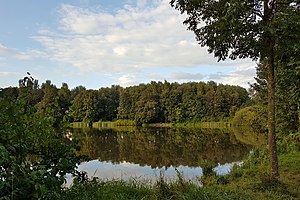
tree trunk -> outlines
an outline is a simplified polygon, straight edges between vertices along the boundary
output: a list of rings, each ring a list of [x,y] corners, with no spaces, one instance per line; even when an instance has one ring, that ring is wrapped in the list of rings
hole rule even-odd
[[[265,56],[267,60],[267,70],[268,78],[267,76],[268,88],[268,142],[270,155],[271,169],[271,179],[276,180],[279,178],[278,161],[277,148],[276,141],[275,118],[275,63],[274,58],[275,54],[274,50],[275,42],[271,33],[266,29],[265,36],[265,44],[266,52]],[[263,19],[267,24],[271,25],[272,15],[275,1],[268,0],[264,0],[264,15]]]
[[[269,57],[267,58],[268,86],[268,141],[270,154],[271,164],[271,178],[275,180],[279,179],[278,160],[277,149],[276,140],[275,119],[275,78],[274,73],[275,69],[274,62],[274,53],[273,46],[274,46],[272,41],[271,39],[269,44],[270,46]]]

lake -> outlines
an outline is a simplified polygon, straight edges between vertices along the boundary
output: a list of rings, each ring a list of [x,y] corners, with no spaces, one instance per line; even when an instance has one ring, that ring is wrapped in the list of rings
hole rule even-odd
[[[228,173],[234,164],[241,164],[243,160],[248,156],[250,151],[260,146],[265,145],[267,139],[265,135],[238,129],[227,129],[173,128],[147,128],[125,127],[118,127],[116,128],[75,128],[71,130],[72,136],[80,141],[81,148],[80,155],[85,155],[89,156],[91,160],[80,164],[78,169],[86,171],[90,178],[95,177],[105,180],[119,180],[126,181],[134,179],[140,181],[153,182],[163,175],[166,180],[173,180],[177,178],[177,172],[180,172],[185,179],[195,182],[203,175],[202,168],[206,166],[212,166],[214,171],[219,175],[223,175]]]

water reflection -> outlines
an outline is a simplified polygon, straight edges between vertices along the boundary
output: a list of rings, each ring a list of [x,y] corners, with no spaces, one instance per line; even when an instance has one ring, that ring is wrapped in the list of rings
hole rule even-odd
[[[91,161],[80,165],[79,169],[87,172],[90,177],[97,177],[103,180],[108,180],[115,179],[125,181],[131,180],[133,179],[142,181],[151,182],[155,181],[160,176],[161,172],[167,180],[172,180],[176,178],[176,169],[183,174],[185,178],[190,180],[195,179],[202,174],[202,168],[198,167],[193,168],[185,166],[180,166],[176,167],[176,168],[172,166],[168,168],[153,168],[149,166],[145,166],[141,167],[140,165],[131,163],[123,162],[118,164],[114,164],[110,162],[101,162],[97,160],[93,160]]]
[[[85,128],[81,129],[72,129],[73,136],[81,141],[81,150],[78,154],[87,155],[93,160],[80,165],[78,169],[87,171],[90,176],[98,177],[102,179],[116,179],[127,180],[131,178],[136,178],[144,180],[152,180],[157,178],[162,170],[167,178],[171,178],[176,176],[176,169],[183,173],[184,177],[189,179],[201,176],[202,172],[201,166],[208,163],[215,166],[214,171],[220,174],[224,174],[228,172],[234,162],[242,160],[249,152],[254,147],[250,144],[241,143],[228,129],[213,129],[161,128],[143,129],[145,128],[119,129],[96,129]]]

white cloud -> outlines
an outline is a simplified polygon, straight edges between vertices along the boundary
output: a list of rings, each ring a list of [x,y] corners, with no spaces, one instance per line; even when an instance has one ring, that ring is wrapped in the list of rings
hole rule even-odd
[[[0,43],[0,57],[4,58],[9,57],[10,57],[18,59],[23,60],[29,59],[29,55],[23,52],[18,51],[17,49],[9,48]]]
[[[232,71],[225,74],[223,73],[219,73],[211,74],[208,76],[208,80],[213,80],[219,83],[227,84],[232,85],[239,85],[245,87],[249,87],[249,83],[253,83],[254,82],[254,78],[252,78],[256,76],[256,70],[254,66],[249,65],[249,66],[238,67],[235,71]]]
[[[178,81],[182,80],[187,81],[199,81],[204,79],[205,77],[206,76],[200,73],[194,73],[176,72],[171,75],[171,80],[175,80]]]
[[[127,49],[124,47],[117,47],[113,49],[114,53],[120,56],[122,56],[126,54]]]
[[[128,75],[122,75],[118,80],[116,84],[121,86],[126,87],[131,85],[135,85],[138,84],[137,77],[134,75],[126,74]]]
[[[1,72],[0,70],[0,76],[4,77],[11,76],[15,76],[20,74],[16,72]]]
[[[20,51],[16,49],[7,47],[0,43],[0,58],[2,59],[11,58],[19,60],[28,60],[33,58],[34,57],[44,57],[46,56],[45,53],[37,50],[28,50],[25,52]]]
[[[212,55],[208,55],[206,48],[201,48],[195,42],[193,33],[189,32],[183,24],[184,16],[168,5],[168,1],[154,1],[153,6],[147,6],[147,1],[139,0],[136,6],[125,6],[114,14],[104,12],[100,10],[96,11],[88,10],[65,4],[61,6],[60,13],[60,32],[54,33],[50,30],[42,30],[34,38],[47,48],[49,53],[54,60],[70,64],[78,68],[83,71],[88,71],[99,70],[105,72],[111,72],[134,71],[149,67],[172,67],[176,66],[185,67],[191,67],[206,64],[216,63],[216,59]]]
[[[185,17],[169,5],[168,1],[164,0],[138,0],[133,4],[129,4],[125,5],[120,9],[113,13],[109,13],[99,9],[86,9],[66,4],[61,5],[59,12],[59,26],[57,30],[52,30],[42,29],[33,38],[42,44],[46,48],[48,57],[55,61],[75,67],[82,72],[96,72],[119,77],[118,84],[127,85],[137,82],[131,80],[135,77],[147,77],[141,74],[145,69],[172,68],[174,67],[181,68],[183,72],[185,68],[198,68],[202,66],[206,67],[210,65],[219,66],[230,66],[234,67],[254,64],[250,60],[230,61],[216,63],[217,59],[213,55],[209,55],[206,48],[201,48],[197,43],[192,32],[186,30],[186,27],[182,23]],[[167,75],[161,75],[161,77],[167,76],[171,79],[182,80],[188,80],[189,78],[196,80],[203,78],[200,73],[181,73],[181,75],[175,73]],[[223,77],[218,79],[230,83],[243,82],[239,79],[248,79],[247,75],[240,74],[244,68],[242,67],[240,72],[231,72],[231,78]]]
[[[218,83],[220,83],[232,85],[239,85],[243,87],[249,87],[248,83],[252,83],[254,82],[254,78],[252,78],[256,76],[256,71],[255,67],[249,64],[250,65],[246,65],[234,68],[233,70],[224,70],[227,72],[202,72],[201,67],[199,68],[195,68],[194,72],[189,72],[179,71],[173,72],[168,75],[162,76],[164,75],[153,73],[149,74],[147,77],[149,81],[151,80],[160,81],[167,80],[171,82],[184,82],[195,81],[197,82],[202,81],[206,82],[207,81],[214,81]],[[196,72],[199,71],[201,72]]]

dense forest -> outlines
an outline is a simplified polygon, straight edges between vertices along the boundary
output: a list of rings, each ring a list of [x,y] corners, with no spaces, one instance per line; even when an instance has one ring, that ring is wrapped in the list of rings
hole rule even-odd
[[[29,76],[19,80],[19,87],[11,87],[0,89],[0,97],[2,100],[17,101],[32,107],[33,111],[43,116],[49,116],[53,118],[54,124],[58,125],[62,122],[85,122],[89,123],[103,121],[129,120],[133,122],[137,125],[153,123],[182,123],[212,121],[229,121],[240,126],[246,125],[263,131],[267,131],[267,83],[264,71],[261,69],[263,64],[259,64],[257,73],[256,82],[251,85],[248,91],[244,88],[237,86],[218,84],[212,81],[205,82],[171,83],[166,81],[162,82],[151,82],[147,84],[141,84],[124,88],[115,84],[110,87],[104,87],[97,90],[87,89],[83,86],[78,86],[72,89],[69,88],[67,83],[63,83],[59,89],[49,80],[39,85],[38,81]],[[287,69],[283,67],[278,68],[278,73],[283,74],[276,84],[277,89],[276,98],[276,105],[277,127],[280,132],[286,134],[297,131],[299,127],[299,112],[300,84],[299,73],[296,67]]]
[[[90,123],[100,121],[130,120],[134,121],[138,125],[146,123],[167,123],[190,122],[213,121],[227,120],[234,115],[237,110],[248,103],[250,103],[250,99],[246,89],[239,86],[233,86],[220,84],[210,81],[206,83],[202,82],[191,82],[182,84],[165,82],[154,82],[123,88],[119,86],[113,86],[96,90],[91,90],[81,86],[70,89],[65,82],[59,89],[49,81],[47,81],[39,86],[38,81],[29,76],[19,81],[19,87],[11,87],[2,89],[0,94],[2,98],[14,101],[22,101],[26,104],[33,106],[37,113],[47,116],[54,117],[57,124],[64,120],[72,122],[86,122]]]

